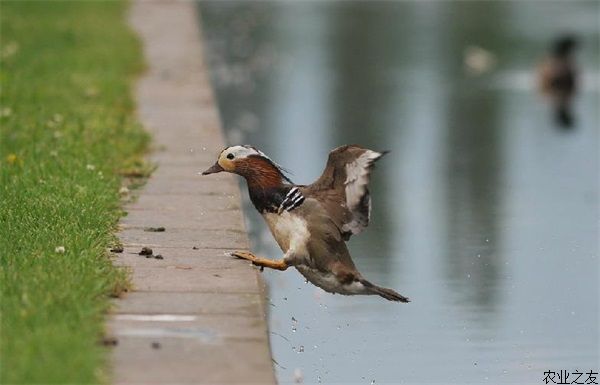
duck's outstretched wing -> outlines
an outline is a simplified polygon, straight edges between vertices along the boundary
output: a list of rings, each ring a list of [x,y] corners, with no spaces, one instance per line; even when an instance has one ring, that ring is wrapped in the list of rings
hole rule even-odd
[[[371,201],[368,186],[370,179],[370,174],[376,161],[387,152],[379,152],[353,145],[346,145],[335,149],[331,151],[324,171],[320,178],[312,184],[304,188],[304,193],[307,197],[312,196],[320,202],[336,225],[345,240],[349,239],[351,235],[360,233],[369,223],[371,207]]]

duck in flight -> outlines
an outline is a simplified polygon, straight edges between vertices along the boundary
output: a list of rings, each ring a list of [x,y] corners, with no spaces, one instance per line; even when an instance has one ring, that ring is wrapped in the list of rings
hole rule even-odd
[[[541,93],[549,99],[553,105],[555,118],[556,122],[561,126],[566,128],[574,126],[575,121],[572,109],[572,104],[577,88],[578,69],[575,63],[575,52],[578,46],[578,41],[575,36],[567,35],[562,35],[553,42],[550,54],[543,61],[538,70],[538,82]]]
[[[374,163],[385,154],[354,145],[341,146],[331,151],[323,174],[311,185],[296,185],[286,176],[280,167],[261,151],[248,145],[226,147],[220,154],[215,164],[202,173],[206,175],[221,172],[229,172],[243,176],[247,182],[250,199],[257,210],[261,213],[276,241],[284,253],[283,258],[279,260],[265,259],[244,251],[236,251],[231,255],[247,260],[260,267],[284,270],[293,266],[310,282],[328,292],[346,295],[378,295],[390,301],[409,302],[408,298],[391,289],[376,285],[365,279],[357,269],[353,262],[346,244],[350,237],[363,231],[369,225],[371,203],[368,186]]]

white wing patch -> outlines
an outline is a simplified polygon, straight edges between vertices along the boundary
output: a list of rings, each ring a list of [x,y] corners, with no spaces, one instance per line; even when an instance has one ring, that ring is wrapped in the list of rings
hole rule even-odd
[[[371,167],[374,161],[381,157],[384,154],[367,149],[363,154],[350,163],[346,164],[346,173],[347,177],[345,182],[346,204],[348,208],[353,214],[353,219],[349,222],[343,225],[342,231],[349,231],[353,234],[358,234],[368,225],[371,209],[371,203],[369,194],[367,188],[369,181]]]
[[[284,210],[291,211],[302,204],[305,198],[304,197],[299,190],[298,187],[293,187],[288,193],[280,205],[278,209],[278,213],[281,214]]]

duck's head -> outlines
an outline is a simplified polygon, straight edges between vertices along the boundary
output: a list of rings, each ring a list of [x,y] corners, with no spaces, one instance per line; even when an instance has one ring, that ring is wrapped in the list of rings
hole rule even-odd
[[[249,184],[264,186],[279,185],[285,182],[292,183],[284,174],[284,170],[261,151],[250,145],[238,145],[228,147],[221,151],[215,164],[201,174],[206,175],[222,172],[228,172],[237,174],[246,178]]]
[[[568,34],[560,36],[553,42],[552,47],[553,54],[558,57],[564,57],[569,55],[579,46],[579,42],[576,36]]]

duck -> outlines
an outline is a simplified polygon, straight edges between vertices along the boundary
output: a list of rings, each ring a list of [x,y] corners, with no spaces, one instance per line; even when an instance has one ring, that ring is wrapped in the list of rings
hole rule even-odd
[[[283,254],[282,259],[274,260],[257,256],[247,251],[235,251],[230,255],[248,261],[262,269],[267,268],[283,271],[293,267],[311,283],[330,293],[345,295],[377,295],[387,300],[402,303],[411,302],[408,298],[389,288],[379,286],[365,279],[355,266],[346,243],[354,235],[361,233],[369,225],[371,210],[371,201],[369,189],[370,176],[375,163],[387,152],[379,152],[356,145],[346,145],[334,149],[330,152],[323,174],[311,185],[297,185],[290,180],[284,169],[252,145],[236,145],[222,149],[215,163],[201,175],[208,175],[223,172],[233,173],[245,177],[251,202],[264,219]]]
[[[541,93],[549,99],[553,106],[555,119],[558,124],[564,128],[568,128],[574,126],[574,118],[571,104],[577,88],[577,75],[578,71],[574,59],[574,53],[578,45],[578,40],[573,36],[567,34],[558,37],[552,44],[548,55],[542,62],[538,70],[538,86]]]

